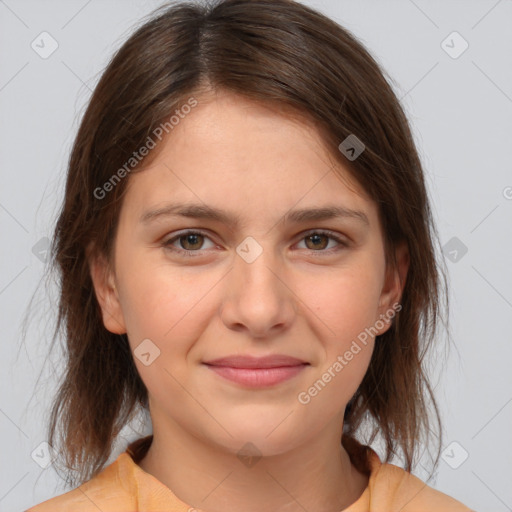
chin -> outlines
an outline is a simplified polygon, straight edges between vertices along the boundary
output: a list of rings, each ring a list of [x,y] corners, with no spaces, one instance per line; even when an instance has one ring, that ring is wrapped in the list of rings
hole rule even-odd
[[[227,429],[232,437],[226,434],[221,437],[215,436],[217,438],[208,440],[213,441],[224,450],[243,458],[243,457],[252,455],[257,456],[274,456],[279,455],[291,450],[306,441],[305,436],[295,422],[289,421],[293,414],[287,420],[283,421],[286,415],[263,422],[260,416],[259,420],[256,414],[254,418],[244,418],[244,421],[233,421],[225,423]]]

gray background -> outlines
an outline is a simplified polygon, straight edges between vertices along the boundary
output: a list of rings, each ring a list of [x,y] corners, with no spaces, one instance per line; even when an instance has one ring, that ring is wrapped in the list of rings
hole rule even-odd
[[[512,179],[512,1],[361,1],[309,0],[304,3],[316,7],[349,29],[362,41],[393,78],[393,85],[409,116],[426,172],[450,279],[451,325],[455,347],[444,366],[433,359],[431,372],[444,421],[446,449],[438,471],[429,484],[480,511],[512,511],[512,336],[512,282],[511,261]],[[158,5],[159,1],[40,1],[0,0],[0,223],[2,239],[0,285],[1,330],[2,334],[0,425],[1,438],[0,511],[19,511],[65,491],[51,465],[45,468],[44,424],[60,367],[58,356],[45,364],[56,296],[35,295],[26,345],[21,345],[21,320],[44,271],[45,237],[50,236],[62,197],[66,161],[82,110],[109,57],[127,36],[132,26]],[[32,49],[31,43],[42,45],[40,33],[46,31],[59,43],[56,51],[45,60]],[[110,460],[125,448],[126,442],[149,430],[146,423],[135,432],[128,427]],[[463,37],[451,36],[444,41],[455,30]],[[425,477],[421,466],[415,474]],[[459,55],[466,40],[469,47]],[[43,48],[51,48],[48,38]]]

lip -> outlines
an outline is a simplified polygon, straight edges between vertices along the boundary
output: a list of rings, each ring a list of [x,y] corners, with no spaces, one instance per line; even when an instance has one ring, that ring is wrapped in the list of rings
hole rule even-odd
[[[260,369],[295,366],[306,364],[308,364],[304,361],[290,356],[277,354],[261,357],[250,356],[246,355],[235,355],[208,361],[204,363],[212,366],[226,366],[234,368],[253,368]]]
[[[207,367],[218,375],[226,379],[248,387],[266,387],[273,386],[292,378],[301,372],[309,363],[296,358],[284,355],[274,355],[262,357],[245,356],[237,355],[208,361],[204,363]]]

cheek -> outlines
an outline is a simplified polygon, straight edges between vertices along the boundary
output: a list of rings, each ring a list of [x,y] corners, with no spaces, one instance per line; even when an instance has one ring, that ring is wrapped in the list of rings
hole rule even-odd
[[[380,292],[379,286],[380,278],[377,272],[371,272],[369,264],[334,272],[329,277],[317,280],[315,286],[304,282],[300,297],[308,307],[305,311],[312,321],[308,323],[314,330],[317,338],[322,344],[322,355],[309,388],[304,390],[308,396],[304,400],[311,399],[335,413],[340,404],[346,403],[356,391],[366,372],[373,352],[374,342],[371,328],[374,324]]]
[[[163,265],[149,267],[146,262],[144,271],[128,271],[122,276],[123,282],[122,306],[130,345],[138,372],[150,393],[157,401],[166,402],[172,395],[175,412],[185,407],[191,406],[180,384],[187,382],[189,366],[187,359],[191,350],[211,319],[211,305],[208,301],[209,293],[218,281],[218,276],[186,272]]]
[[[341,350],[368,327],[374,324],[380,293],[379,284],[381,279],[370,265],[337,270],[316,280],[304,277],[298,295],[306,306],[306,314],[310,316],[312,311],[317,319],[316,323],[319,327],[318,336],[334,348]]]
[[[337,272],[314,288],[304,288],[301,297],[314,313],[314,321],[310,311],[308,314],[311,319],[310,326],[316,325],[316,336],[322,346],[322,354],[318,353],[319,358],[318,363],[311,377],[300,390],[297,396],[297,401],[307,414],[308,420],[317,416],[327,419],[337,417],[357,390],[367,371],[374,347],[374,340],[370,328],[374,325],[376,309],[379,297],[378,276],[364,272]],[[314,428],[312,419],[310,428]]]
[[[204,310],[208,295],[218,280],[218,276],[189,272],[161,264],[152,266],[142,262],[137,266],[126,267],[126,271],[120,277],[124,287],[121,296],[121,305],[129,337],[133,348],[144,339],[149,338],[162,350],[175,352],[187,350],[187,341],[196,339],[207,320]]]

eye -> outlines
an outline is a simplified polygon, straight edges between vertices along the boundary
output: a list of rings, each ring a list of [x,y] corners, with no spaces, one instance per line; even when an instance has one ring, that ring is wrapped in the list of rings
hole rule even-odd
[[[300,241],[305,241],[306,249],[309,249],[314,252],[321,253],[330,253],[338,251],[342,247],[347,247],[348,243],[340,237],[328,231],[316,230],[318,231],[312,231],[306,234]],[[329,244],[329,240],[336,242],[337,246],[332,247],[332,246],[325,250]]]
[[[163,246],[167,249],[186,257],[193,257],[200,256],[203,250],[216,246],[206,234],[200,231],[189,230],[179,233],[175,236],[163,242]],[[306,249],[314,253],[318,253],[319,256],[336,252],[343,248],[348,247],[348,242],[330,231],[316,230],[307,233],[300,239],[300,243],[305,242]],[[210,241],[210,247],[204,247],[205,239]],[[329,241],[334,241],[337,245],[329,247]]]
[[[203,245],[205,239],[210,240],[205,234],[199,231],[187,231],[179,234],[168,240],[163,242],[164,247],[176,252],[193,257],[199,255],[193,253],[199,253],[201,249],[204,249]],[[175,246],[176,242],[180,247]],[[213,242],[211,246],[214,246]]]

